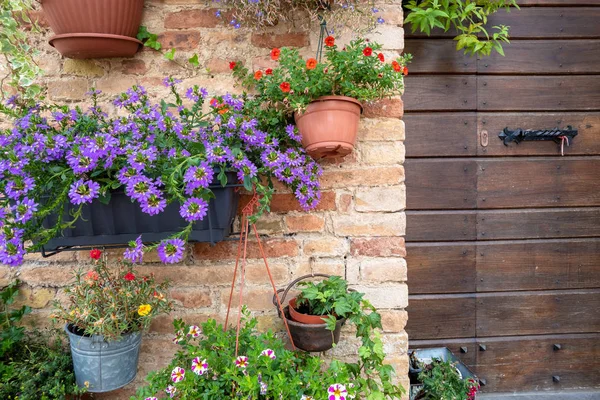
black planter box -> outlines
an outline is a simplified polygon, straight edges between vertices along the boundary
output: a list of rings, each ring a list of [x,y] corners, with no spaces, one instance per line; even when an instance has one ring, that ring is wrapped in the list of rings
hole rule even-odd
[[[42,252],[61,250],[72,247],[114,245],[124,245],[142,235],[143,242],[157,242],[181,231],[188,223],[179,214],[180,204],[176,202],[167,205],[164,211],[157,215],[152,216],[143,212],[138,202],[134,202],[122,192],[113,192],[108,206],[97,200],[83,206],[81,217],[72,228],[64,229],[61,236],[52,239],[42,247]],[[239,197],[235,174],[228,174],[228,184],[223,188],[216,179],[210,187],[216,197],[210,200],[207,216],[201,221],[195,223],[188,240],[192,242],[209,242],[213,243],[221,241],[231,233],[232,225],[236,214]],[[42,222],[45,228],[54,227],[57,221],[57,215],[51,215]],[[65,220],[69,218],[68,212],[78,207],[69,203]]]

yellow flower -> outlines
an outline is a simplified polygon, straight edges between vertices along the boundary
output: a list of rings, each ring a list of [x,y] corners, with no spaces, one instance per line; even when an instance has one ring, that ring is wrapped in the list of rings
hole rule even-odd
[[[140,305],[138,309],[138,314],[141,316],[147,316],[150,312],[152,309],[151,305],[147,304],[142,304],[144,305]]]

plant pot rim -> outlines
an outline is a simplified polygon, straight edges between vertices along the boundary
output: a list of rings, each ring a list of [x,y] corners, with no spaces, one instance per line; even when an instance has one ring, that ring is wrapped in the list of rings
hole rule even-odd
[[[52,36],[48,41],[53,47],[53,41],[62,39],[75,38],[81,38],[104,39],[112,39],[128,41],[134,42],[143,47],[143,43],[139,40],[135,38],[127,36],[113,34],[99,33],[66,33]]]
[[[327,315],[320,315],[306,314],[299,312],[296,306],[297,297],[295,297],[291,299],[290,299],[288,307],[289,306],[290,319],[291,319],[299,324],[304,325],[325,325],[326,323],[324,322],[317,324],[306,323],[301,321],[297,321],[293,318],[291,314],[291,310],[294,310],[295,313],[304,317],[312,319],[319,319],[323,322],[323,318],[327,318],[329,316]],[[336,320],[340,320],[342,318],[336,318]]]
[[[326,96],[322,96],[318,98],[311,101],[311,103],[312,103],[335,100],[338,101],[345,101],[353,103],[357,105],[361,108],[361,114],[363,107],[361,102],[360,102],[356,99],[352,97],[339,95],[328,95]]]
[[[130,336],[141,335],[141,331],[137,331],[123,332],[121,334],[121,339],[115,341],[113,340],[105,340],[103,335],[91,335],[81,334],[75,330],[81,330],[71,323],[65,323],[64,329],[68,335],[69,334],[75,335],[82,338],[89,338],[87,339],[99,338],[103,341],[110,342],[118,342],[124,339],[122,337]]]
[[[289,324],[294,326],[297,327],[305,327],[308,329],[321,329],[326,328],[327,324],[326,323],[318,324],[307,324],[293,320],[289,314],[289,305],[284,307],[284,316]],[[346,318],[341,318],[336,320],[336,326],[342,326],[346,323]],[[287,315],[285,315],[285,311],[287,311]]]

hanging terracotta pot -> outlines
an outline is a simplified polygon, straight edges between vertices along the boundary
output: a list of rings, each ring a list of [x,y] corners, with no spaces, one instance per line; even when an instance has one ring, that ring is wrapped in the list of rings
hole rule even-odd
[[[362,106],[356,99],[344,96],[325,96],[317,99],[309,104],[303,113],[294,115],[298,129],[302,136],[302,143],[307,153],[315,159],[341,157],[349,154],[354,150]]]
[[[317,315],[305,314],[298,311],[297,302],[297,298],[294,298],[289,301],[290,308],[289,309],[289,313],[292,320],[305,324],[323,324],[326,322],[323,316]]]
[[[49,43],[53,46],[65,57],[74,58],[132,57],[143,44],[136,38],[142,17],[144,0],[42,0],[42,7],[49,24],[55,35],[49,39]]]

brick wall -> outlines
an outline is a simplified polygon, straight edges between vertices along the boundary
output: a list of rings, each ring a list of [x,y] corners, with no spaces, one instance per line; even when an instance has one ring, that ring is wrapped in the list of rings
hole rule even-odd
[[[279,188],[272,205],[272,213],[263,217],[257,225],[262,235],[276,284],[281,287],[294,278],[310,272],[320,272],[344,276],[357,290],[364,291],[383,316],[385,348],[403,383],[407,387],[407,337],[405,332],[407,295],[404,237],[405,228],[404,145],[403,107],[400,98],[367,105],[362,119],[356,152],[342,160],[324,163],[323,198],[316,211],[308,213],[301,212],[291,193]],[[50,100],[84,103],[86,91],[92,86],[103,91],[102,99],[107,99],[135,84],[144,85],[152,96],[165,97],[168,91],[160,84],[166,73],[183,79],[183,86],[197,84],[214,93],[236,90],[228,66],[229,60],[240,59],[257,69],[270,66],[269,50],[274,46],[298,46],[306,57],[314,55],[319,30],[289,32],[283,27],[276,27],[267,34],[226,28],[215,16],[213,9],[200,9],[197,0],[147,0],[143,23],[153,32],[159,33],[165,47],[176,47],[182,64],[194,52],[198,53],[201,69],[187,69],[163,59],[152,50],[145,49],[131,59],[80,60],[62,59],[46,42],[49,31],[39,37],[39,64],[46,72],[45,79]],[[236,255],[237,242],[221,242],[214,247],[204,244],[190,246],[184,263],[172,266],[161,265],[155,256],[148,257],[141,270],[173,281],[172,295],[177,307],[171,315],[156,319],[144,340],[137,383],[150,371],[164,365],[176,348],[171,344],[172,318],[181,317],[191,323],[203,322],[210,317],[224,320],[228,291]],[[34,307],[27,323],[47,326],[53,298],[61,298],[61,288],[69,282],[71,271],[89,257],[87,252],[65,253],[46,259],[31,254],[19,273],[24,284],[20,301]],[[271,301],[272,293],[255,245],[250,245],[245,299],[260,321],[260,328],[283,329]],[[393,0],[380,7],[385,23],[372,38],[383,44],[387,60],[403,50],[402,14],[399,0]],[[345,328],[346,339],[335,350],[341,357],[352,357],[356,352],[349,328]],[[121,391],[101,398],[125,398],[135,390],[135,383]],[[13,272],[2,266],[0,270],[0,284],[5,284]]]

